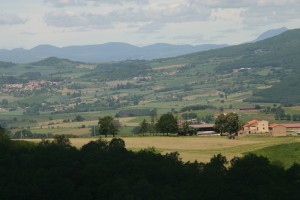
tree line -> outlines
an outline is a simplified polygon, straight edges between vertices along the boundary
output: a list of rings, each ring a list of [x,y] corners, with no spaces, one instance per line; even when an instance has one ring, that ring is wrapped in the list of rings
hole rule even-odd
[[[10,140],[5,134],[1,132],[0,137],[0,200],[9,200],[29,199],[34,200],[55,200],[73,199],[77,200],[116,199],[131,200],[164,199],[245,199],[280,200],[285,199],[296,200],[300,198],[299,190],[300,186],[300,164],[295,164],[286,169],[278,165],[270,163],[267,158],[251,154],[246,155],[241,158],[234,158],[229,161],[223,156],[219,154],[212,157],[208,163],[190,162],[183,162],[180,158],[178,153],[174,152],[163,155],[159,154],[153,148],[141,150],[137,152],[130,151],[125,148],[125,142],[121,139],[115,138],[110,141],[103,140],[92,141],[78,149],[72,146],[68,138],[64,136],[58,136],[52,141],[44,140],[37,144]]]

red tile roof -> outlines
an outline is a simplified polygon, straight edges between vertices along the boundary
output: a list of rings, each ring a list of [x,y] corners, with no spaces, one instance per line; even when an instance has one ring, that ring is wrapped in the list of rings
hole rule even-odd
[[[242,127],[248,127],[258,122],[257,120],[252,120],[250,121],[246,124]]]
[[[273,128],[279,126],[284,126],[281,124],[272,124],[268,126],[270,127],[268,128]]]
[[[300,123],[290,123],[286,124],[280,124],[288,128],[300,128]]]
[[[272,124],[268,127],[273,128],[277,126],[283,126],[287,128],[300,128],[300,123],[292,123],[288,124]]]
[[[240,107],[240,110],[256,110],[257,109],[256,106],[243,106],[245,107]]]

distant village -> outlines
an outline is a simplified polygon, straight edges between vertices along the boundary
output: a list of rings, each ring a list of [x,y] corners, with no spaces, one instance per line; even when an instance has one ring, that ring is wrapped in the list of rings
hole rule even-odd
[[[37,91],[42,89],[43,87],[48,86],[57,86],[61,84],[59,82],[55,82],[43,80],[38,80],[40,81],[31,81],[27,83],[19,84],[3,84],[2,88],[0,88],[0,92],[5,93],[16,92],[33,91]]]

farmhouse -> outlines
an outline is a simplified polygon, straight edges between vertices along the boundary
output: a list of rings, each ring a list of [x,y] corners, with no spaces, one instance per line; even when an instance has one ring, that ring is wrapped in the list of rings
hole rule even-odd
[[[300,133],[300,123],[291,123],[287,124],[274,124],[270,125],[270,131],[273,137],[274,136],[286,136],[288,133],[293,134],[297,133],[296,134]]]
[[[265,120],[260,121],[256,120],[252,120],[247,123],[247,124],[243,126],[243,131],[245,134],[258,133],[264,133],[269,132],[269,122]]]

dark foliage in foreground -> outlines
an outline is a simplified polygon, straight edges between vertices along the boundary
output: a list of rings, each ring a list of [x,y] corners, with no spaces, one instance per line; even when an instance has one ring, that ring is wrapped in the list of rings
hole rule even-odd
[[[214,156],[209,163],[183,163],[178,157],[178,152],[163,155],[158,154],[151,149],[134,152],[126,150],[124,140],[114,138],[110,143],[102,140],[94,141],[85,145],[79,150],[71,146],[67,138],[58,136],[53,142],[44,141],[37,145],[29,143],[11,141],[2,134],[0,138],[0,200],[10,199],[52,200],[67,199],[81,200],[100,199],[126,199],[130,200],[141,199],[258,199],[299,199],[300,177],[300,166],[296,164],[286,170],[276,165],[272,165],[266,158],[251,154],[241,158],[236,158],[231,161],[231,167],[227,168],[224,166],[227,162],[226,158],[220,155]]]

